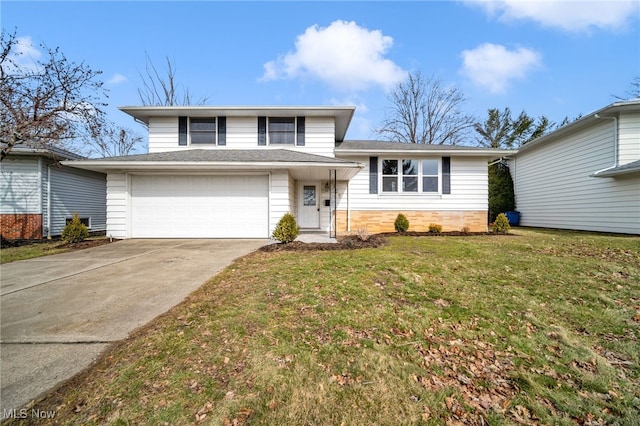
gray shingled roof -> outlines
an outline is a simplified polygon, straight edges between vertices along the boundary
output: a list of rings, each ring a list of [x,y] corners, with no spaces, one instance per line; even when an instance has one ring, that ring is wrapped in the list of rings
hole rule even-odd
[[[382,151],[395,151],[399,150],[406,151],[440,151],[444,150],[451,151],[491,151],[491,148],[481,147],[475,147],[455,145],[445,145],[423,144],[406,143],[385,141],[367,140],[349,140],[336,144],[336,150],[360,150],[367,151],[371,150]]]
[[[245,163],[250,162],[267,163],[276,163],[280,162],[289,163],[333,163],[337,164],[352,163],[351,161],[324,156],[311,154],[285,149],[255,149],[247,150],[225,149],[192,149],[190,150],[185,150],[143,154],[102,158],[94,161],[133,162],[233,162]]]

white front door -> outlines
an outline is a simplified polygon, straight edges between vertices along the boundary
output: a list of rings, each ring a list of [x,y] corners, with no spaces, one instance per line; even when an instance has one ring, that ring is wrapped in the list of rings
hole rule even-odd
[[[316,229],[320,227],[320,200],[319,183],[309,183],[301,182],[299,188],[299,214],[298,223],[301,228],[314,228]]]

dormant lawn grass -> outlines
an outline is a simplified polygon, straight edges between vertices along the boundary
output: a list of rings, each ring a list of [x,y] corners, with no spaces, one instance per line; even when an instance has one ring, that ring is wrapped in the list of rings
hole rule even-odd
[[[35,258],[51,255],[89,247],[107,242],[104,236],[93,236],[82,242],[71,244],[66,243],[60,240],[40,241],[34,242],[12,247],[6,247],[0,248],[0,264],[21,260],[25,260]]]
[[[47,242],[40,242],[13,247],[6,247],[0,248],[0,264],[8,263],[19,260],[23,260],[59,253],[64,252],[64,249],[56,248],[62,243],[59,241],[49,241]]]
[[[56,422],[64,424],[218,424],[297,425],[500,424],[640,424],[640,238],[542,230],[517,230],[507,236],[431,237],[391,237],[383,248],[339,251],[253,253],[239,260],[192,295],[186,301],[108,352],[95,366],[35,405],[37,409],[57,409]]]

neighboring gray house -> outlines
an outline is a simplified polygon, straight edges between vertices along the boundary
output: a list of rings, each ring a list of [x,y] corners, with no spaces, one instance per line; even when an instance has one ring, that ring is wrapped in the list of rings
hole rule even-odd
[[[36,149],[23,146],[17,146],[12,149],[7,157],[0,162],[0,235],[5,239],[38,239],[60,235],[67,221],[75,211],[92,232],[106,230],[106,174],[83,170],[62,165],[59,161],[81,159],[83,157],[59,148]]]
[[[640,100],[615,103],[571,123],[551,133],[526,144],[509,160],[516,198],[516,209],[521,213],[520,222],[522,226],[542,227],[619,233],[640,234]]]

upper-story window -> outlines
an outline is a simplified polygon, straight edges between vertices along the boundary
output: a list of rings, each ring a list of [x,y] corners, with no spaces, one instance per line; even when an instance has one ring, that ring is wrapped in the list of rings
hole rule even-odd
[[[439,190],[439,161],[436,159],[383,159],[381,163],[382,175],[382,193],[402,193],[433,192],[437,193]]]
[[[305,146],[305,117],[258,117],[258,145],[288,145]]]
[[[179,117],[179,145],[226,145],[226,117]]]
[[[216,144],[216,118],[190,118],[189,128],[190,140],[191,144]]]
[[[269,118],[268,125],[269,144],[295,144],[295,118],[291,117],[292,118]]]

